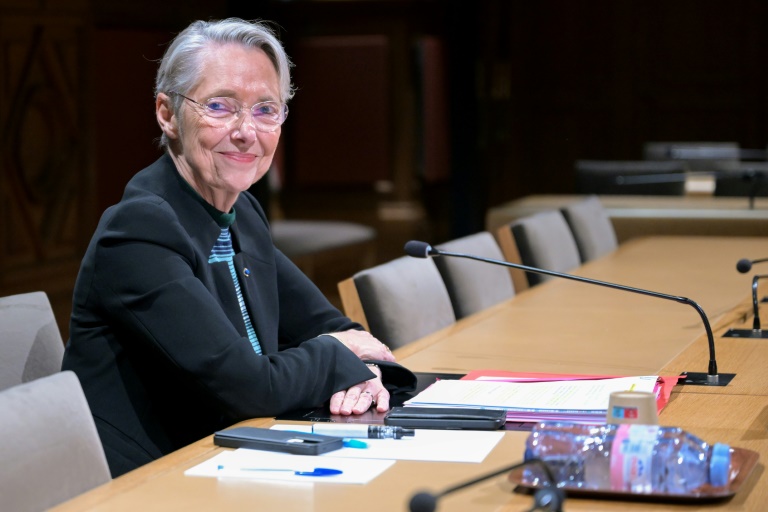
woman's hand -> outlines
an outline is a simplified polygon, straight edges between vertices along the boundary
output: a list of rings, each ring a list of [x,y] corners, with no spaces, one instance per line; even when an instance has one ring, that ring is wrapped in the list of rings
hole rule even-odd
[[[330,410],[331,414],[339,414],[343,415],[358,414],[362,414],[374,406],[378,412],[385,412],[389,410],[389,402],[390,396],[388,391],[384,387],[381,381],[381,375],[380,370],[376,367],[370,367],[377,377],[353,386],[346,390],[340,391],[331,396],[330,403]]]
[[[368,332],[352,329],[347,331],[332,333],[330,335],[337,339],[362,360],[376,360],[394,362],[395,358],[388,347]]]

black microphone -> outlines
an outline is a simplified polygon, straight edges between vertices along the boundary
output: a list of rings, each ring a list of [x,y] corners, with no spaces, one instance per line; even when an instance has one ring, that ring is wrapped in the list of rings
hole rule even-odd
[[[759,316],[758,297],[757,299],[758,282],[760,279],[768,277],[768,275],[754,275],[752,281],[753,320],[753,329],[730,329],[722,336],[727,337],[754,338],[768,338],[768,331],[763,331],[761,328],[761,324]],[[751,262],[748,260],[740,260],[739,263],[745,262],[750,264],[751,269]],[[754,260],[758,262],[763,260]],[[742,272],[748,271],[748,269]]]
[[[768,261],[768,258],[757,259],[755,260],[750,260],[745,258],[739,260],[736,265],[736,269],[741,273],[746,273],[750,271],[755,263],[759,263],[763,262]]]
[[[437,505],[437,500],[446,495],[481,482],[506,472],[512,471],[530,464],[537,464],[542,467],[548,480],[547,486],[536,490],[534,494],[534,506],[527,512],[533,512],[539,510],[554,512],[561,512],[563,503],[565,499],[565,494],[563,490],[554,486],[555,478],[548,465],[540,459],[532,458],[520,463],[515,464],[449,488],[435,494],[424,491],[413,495],[409,503],[409,512],[435,512]]]
[[[709,345],[709,364],[707,373],[693,372],[683,372],[682,384],[717,386],[727,386],[736,374],[719,374],[716,363],[714,338],[708,318],[699,304],[689,298],[671,295],[582,277],[564,273],[467,254],[455,253],[436,249],[424,242],[418,241],[410,241],[405,244],[405,251],[409,256],[422,258],[440,256],[460,257],[513,268],[533,273],[563,278],[576,281],[674,301],[692,306],[698,313],[704,323]]]
[[[737,262],[736,267],[737,271],[741,273],[746,273],[750,270],[751,270],[753,262],[747,259],[741,259]]]
[[[753,260],[749,260],[745,258],[739,260],[736,265],[736,269],[741,273],[748,273],[752,268],[752,264],[759,263],[768,261],[768,258],[765,258]],[[763,297],[760,302],[768,302],[768,297]]]

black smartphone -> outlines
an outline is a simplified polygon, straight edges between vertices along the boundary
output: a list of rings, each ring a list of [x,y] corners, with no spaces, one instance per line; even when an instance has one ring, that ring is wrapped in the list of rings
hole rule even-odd
[[[267,429],[254,427],[236,427],[214,433],[214,444],[218,446],[236,448],[247,448],[303,455],[316,455],[343,448],[343,438],[309,433]]]
[[[441,408],[419,407],[394,407],[385,415],[384,424],[412,428],[444,429],[493,430],[501,428],[506,423],[506,410],[470,408]]]

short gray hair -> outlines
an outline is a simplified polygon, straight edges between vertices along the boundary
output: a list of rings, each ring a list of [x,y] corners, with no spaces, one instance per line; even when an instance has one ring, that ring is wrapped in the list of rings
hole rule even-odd
[[[274,31],[262,21],[248,21],[238,18],[228,18],[223,20],[207,21],[195,21],[175,37],[166,51],[159,65],[155,85],[155,98],[159,92],[167,94],[173,92],[185,94],[197,84],[201,77],[202,58],[209,47],[213,44],[237,43],[250,48],[259,48],[267,54],[275,68],[278,76],[280,91],[280,100],[286,104],[293,96],[294,89],[291,83],[290,70],[292,64]],[[180,106],[183,98],[176,94],[171,96],[172,112],[180,112]],[[160,141],[161,146],[167,146],[168,140],[164,133]]]

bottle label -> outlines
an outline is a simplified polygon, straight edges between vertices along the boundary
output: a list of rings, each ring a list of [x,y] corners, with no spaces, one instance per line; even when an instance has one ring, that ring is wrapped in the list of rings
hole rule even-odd
[[[657,425],[622,424],[618,426],[614,440],[610,458],[611,490],[638,493],[652,493],[652,481],[651,477],[653,449],[656,442],[659,426]]]

